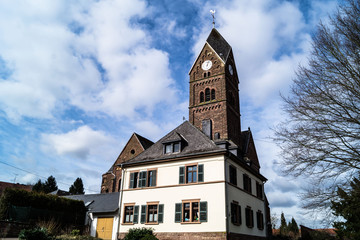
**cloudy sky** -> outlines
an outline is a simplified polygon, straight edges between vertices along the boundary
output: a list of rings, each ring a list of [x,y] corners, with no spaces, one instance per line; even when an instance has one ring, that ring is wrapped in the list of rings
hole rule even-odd
[[[67,190],[77,177],[82,177],[87,193],[96,193],[100,191],[101,175],[109,169],[133,132],[155,141],[182,122],[183,116],[188,118],[188,72],[212,28],[212,20],[209,10],[216,9],[216,27],[233,48],[240,82],[240,98],[243,130],[250,126],[254,136],[263,174],[269,179],[266,185],[266,191],[272,210],[279,217],[282,211],[289,221],[293,216],[298,223],[313,226],[317,225],[317,220],[303,215],[298,196],[305,181],[282,175],[278,148],[269,138],[272,134],[271,128],[280,122],[284,115],[281,110],[280,92],[286,95],[299,63],[305,65],[311,46],[311,38],[320,19],[326,22],[327,15],[335,10],[337,1],[305,0],[234,0],[214,1],[178,0],[174,1],[158,0],[101,0],[58,1],[36,0],[23,1],[1,0],[0,5],[0,181],[26,183],[35,183],[39,178],[43,180],[52,175],[56,178],[59,188]]]

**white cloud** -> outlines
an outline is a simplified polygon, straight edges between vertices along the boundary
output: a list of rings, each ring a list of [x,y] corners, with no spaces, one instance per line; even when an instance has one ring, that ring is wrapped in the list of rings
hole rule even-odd
[[[119,117],[126,116],[132,118],[140,108],[150,114],[155,105],[162,101],[175,101],[174,94],[173,80],[170,76],[167,53],[151,47],[149,35],[131,19],[144,17],[147,13],[144,1],[114,1],[108,1],[80,2],[44,1],[40,3],[41,7],[36,4],[27,3],[23,6],[16,1],[1,2],[0,10],[0,55],[11,74],[4,79],[0,79],[0,106],[10,119],[17,120],[24,116],[38,118],[52,118],[54,112],[74,106],[88,112],[102,112],[109,115]]]
[[[80,159],[86,159],[90,155],[101,155],[102,152],[106,152],[110,145],[114,145],[115,141],[112,137],[107,135],[101,131],[96,131],[87,126],[82,126],[77,129],[68,132],[63,134],[42,134],[43,149],[48,152],[55,151],[56,154],[60,155],[64,155]]]

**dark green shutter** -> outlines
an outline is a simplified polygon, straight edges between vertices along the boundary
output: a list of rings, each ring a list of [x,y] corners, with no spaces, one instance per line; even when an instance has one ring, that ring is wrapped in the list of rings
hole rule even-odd
[[[207,203],[205,200],[204,202],[200,202],[200,222],[207,222]]]
[[[134,212],[133,223],[136,224],[138,223],[139,207],[137,204],[134,208]]]
[[[146,181],[147,173],[146,171],[142,171],[141,173],[140,171],[139,178],[139,187],[146,187]]]
[[[176,203],[175,206],[175,221],[176,223],[181,222],[182,210],[182,203]]]
[[[146,219],[146,208],[147,206],[145,205],[141,205],[141,212],[140,223],[143,223],[141,224],[145,223]]]
[[[161,204],[159,205],[158,206],[158,223],[163,223],[163,212],[164,206],[165,205]]]
[[[155,170],[152,171],[153,173],[151,186],[156,186],[156,179],[157,171]]]
[[[238,207],[238,223],[241,224],[242,224],[241,218],[242,220],[241,215],[241,206],[240,205],[236,206]]]
[[[198,182],[204,182],[204,166],[203,164],[199,164],[198,167]]]
[[[184,184],[185,182],[185,167],[180,167],[179,170],[179,184]]]
[[[134,173],[130,173],[130,184],[129,188],[133,188],[134,184]]]

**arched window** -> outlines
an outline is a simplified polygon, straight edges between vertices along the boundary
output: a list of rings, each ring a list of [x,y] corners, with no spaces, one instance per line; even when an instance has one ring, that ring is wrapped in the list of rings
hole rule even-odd
[[[207,88],[205,90],[205,101],[210,101],[210,90],[211,89]]]
[[[212,89],[211,92],[211,100],[214,100],[215,98],[215,89]]]
[[[206,73],[204,73],[204,79],[206,77]]]
[[[208,78],[210,76],[210,72],[208,72],[207,74]]]
[[[200,103],[204,102],[204,92],[200,92]]]

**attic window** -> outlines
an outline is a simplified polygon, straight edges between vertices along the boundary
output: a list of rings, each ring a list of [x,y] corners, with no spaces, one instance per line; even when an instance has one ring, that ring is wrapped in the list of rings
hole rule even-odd
[[[135,154],[135,150],[133,148],[130,152],[131,154]]]
[[[165,154],[172,153],[180,152],[181,146],[180,140],[179,142],[173,142],[164,144],[164,152]]]

